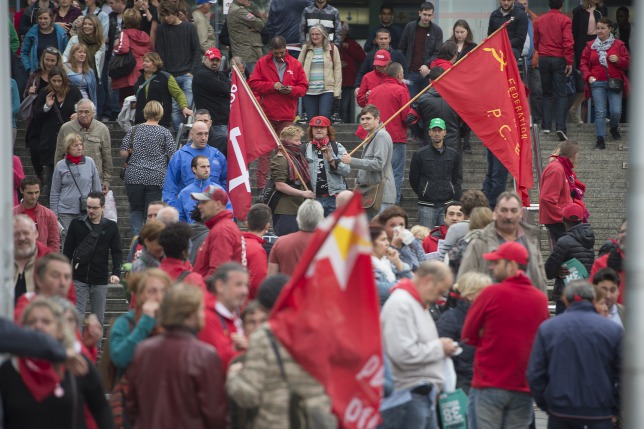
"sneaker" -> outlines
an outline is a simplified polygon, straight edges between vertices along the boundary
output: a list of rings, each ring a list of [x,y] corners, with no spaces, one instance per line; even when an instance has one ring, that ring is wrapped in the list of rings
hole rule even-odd
[[[597,136],[597,140],[595,148],[595,150],[603,150],[607,147],[605,147],[605,142],[604,137],[600,136]]]
[[[305,112],[297,121],[297,123],[302,124],[308,124],[308,120],[307,115]]]
[[[340,117],[338,113],[334,113],[331,118],[331,122],[334,124],[339,124],[343,123],[343,121]]]
[[[551,131],[548,129],[544,129],[541,131],[545,134],[550,134]]]
[[[613,140],[621,140],[621,136],[619,132],[617,127],[613,127],[615,128],[610,128],[610,134]]]
[[[573,112],[572,115],[573,118],[573,122],[579,126],[583,124],[584,123],[580,116],[581,115],[577,112]]]
[[[560,142],[568,140],[568,139],[564,131],[559,130],[557,131],[556,132],[557,136]]]

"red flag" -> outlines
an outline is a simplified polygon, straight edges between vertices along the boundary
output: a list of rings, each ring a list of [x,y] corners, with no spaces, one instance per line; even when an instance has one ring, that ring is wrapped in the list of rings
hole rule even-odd
[[[271,313],[269,323],[276,336],[293,357],[305,370],[322,384],[331,399],[333,411],[339,418],[340,426],[347,429],[375,428],[380,420],[379,409],[384,375],[378,301],[371,260],[371,244],[367,218],[361,206],[359,196],[354,196],[350,202],[330,216],[318,227],[293,276],[280,295]]]
[[[231,104],[228,128],[228,188],[229,196],[234,212],[234,217],[244,221],[251,205],[251,190],[248,166],[253,160],[277,147],[276,136],[248,85],[235,66],[232,73],[231,95]]]
[[[530,113],[524,85],[521,80],[514,55],[507,34],[506,27],[486,39],[451,69],[433,83],[440,94],[502,163],[514,177],[524,205],[530,206],[528,189],[533,188],[532,154],[530,132]]]

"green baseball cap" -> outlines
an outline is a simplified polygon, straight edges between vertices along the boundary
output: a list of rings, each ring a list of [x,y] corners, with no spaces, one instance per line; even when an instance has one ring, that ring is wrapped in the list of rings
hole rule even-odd
[[[443,120],[439,118],[435,118],[431,120],[430,124],[429,129],[438,128],[442,128],[440,129],[446,130],[446,126],[444,120]]]

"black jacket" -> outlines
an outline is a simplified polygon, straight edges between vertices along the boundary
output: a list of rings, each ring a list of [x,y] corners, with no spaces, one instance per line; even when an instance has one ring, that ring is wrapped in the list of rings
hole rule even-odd
[[[430,22],[429,31],[425,41],[423,56],[423,62],[428,68],[434,59],[436,59],[439,49],[443,43],[443,33],[441,28],[432,22]],[[408,23],[403,30],[401,38],[397,49],[405,54],[406,64],[407,69],[411,66],[412,59],[414,48],[417,24],[420,20],[416,20]],[[413,72],[418,72],[418,70],[407,70]]]
[[[108,266],[110,253],[112,258],[112,275],[120,276],[120,269],[122,262],[122,245],[117,223],[102,217],[101,221],[104,225],[92,256],[88,264],[76,266],[73,261],[73,280],[89,284],[102,285],[108,284],[109,276]],[[72,261],[75,250],[90,232],[92,227],[91,223],[87,215],[72,220],[69,226],[63,249],[63,253]]]
[[[230,111],[230,94],[231,84],[226,73],[222,71],[214,71],[202,64],[196,68],[192,83],[193,97],[196,109],[205,109],[209,111],[214,125],[227,125]]]
[[[595,238],[591,225],[584,222],[574,226],[558,239],[550,256],[546,261],[544,266],[546,275],[548,279],[556,278],[555,285],[555,292],[553,299],[558,298],[564,285],[563,279],[557,277],[557,273],[561,265],[572,258],[576,258],[579,262],[583,264],[589,274],[595,258],[594,248]]]
[[[134,94],[136,95],[137,105],[135,113],[135,124],[139,124],[145,122],[143,112],[144,108],[148,101],[154,100],[160,102],[163,108],[163,117],[158,123],[167,128],[171,126],[172,104],[172,96],[168,88],[168,84],[170,77],[169,73],[161,71],[157,71],[155,77],[150,81],[146,97],[146,91],[143,87],[139,92],[138,89],[145,81],[144,72],[142,72],[139,78],[135,83],[133,87]]]
[[[514,20],[507,27],[508,36],[516,59],[519,59],[523,50],[528,30],[528,16],[523,5],[518,2],[515,2],[513,7],[508,14],[504,16],[500,7],[491,13],[488,28],[488,36],[501,27],[504,23],[514,17]]]
[[[418,204],[423,205],[428,205],[461,199],[462,187],[461,158],[458,151],[445,145],[442,153],[432,145],[428,145],[414,152],[411,161],[409,179],[411,187],[418,196]]]
[[[285,39],[287,44],[300,44],[300,26],[302,14],[305,8],[315,3],[310,0],[271,0],[268,18],[265,28],[270,37],[281,36]]]
[[[585,301],[573,303],[563,314],[545,321],[540,326],[534,341],[526,375],[533,396],[538,406],[549,414],[580,419],[589,418],[608,418],[619,414],[620,404],[620,376],[622,365],[622,344],[623,330],[618,324],[597,314],[592,303]]]
[[[361,66],[356,77],[355,86],[356,88],[359,87],[364,76],[366,74],[374,70],[373,61],[377,50],[373,50],[375,51],[368,52],[366,57]],[[401,64],[406,74],[408,66],[406,59],[402,52],[391,47],[388,51],[389,51],[391,56],[391,61],[396,62]]]
[[[54,164],[54,158],[56,147],[58,133],[63,124],[70,120],[71,115],[75,113],[75,104],[82,99],[82,95],[79,89],[75,86],[70,84],[68,92],[61,106],[50,108],[48,112],[43,111],[48,92],[46,88],[40,91],[38,97],[34,103],[34,109],[33,118],[31,125],[39,127],[40,132],[35,135],[30,134],[29,147],[32,149],[38,149],[41,153],[41,164],[45,165],[50,164]],[[58,116],[57,109],[60,114]]]
[[[588,26],[590,17],[590,13],[580,5],[572,9],[572,32],[574,43],[575,65],[578,69],[583,51],[586,46],[588,41],[595,39],[595,36],[588,35]],[[607,7],[605,5],[598,9],[595,7],[594,14],[595,22],[604,17],[608,17]]]
[[[460,343],[461,339],[461,334],[469,308],[471,307],[471,303],[464,299],[459,299],[456,306],[441,314],[436,324],[438,331],[439,337],[443,337],[450,338]],[[476,348],[470,345],[461,343],[460,345],[463,349],[461,355],[452,357],[457,378],[456,386],[463,389],[468,393],[470,389],[473,376],[473,363]]]
[[[444,139],[445,145],[458,150],[460,145],[460,133],[461,119],[448,103],[443,99],[436,89],[432,87],[417,99],[411,106],[414,111],[420,115],[417,127],[413,125],[410,127],[416,136],[423,139],[423,145],[431,144],[428,134],[428,129],[430,121],[435,118],[440,118],[445,121],[447,134]],[[408,119],[408,124],[411,124],[416,119],[412,116],[412,120]]]

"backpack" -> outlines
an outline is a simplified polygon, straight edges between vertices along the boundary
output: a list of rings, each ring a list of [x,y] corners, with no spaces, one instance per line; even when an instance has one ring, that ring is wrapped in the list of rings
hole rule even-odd
[[[449,264],[453,271],[457,273],[461,264],[464,253],[467,248],[468,244],[474,239],[480,236],[481,230],[474,232],[469,238],[463,237],[459,238],[455,245],[448,251],[449,260]]]

